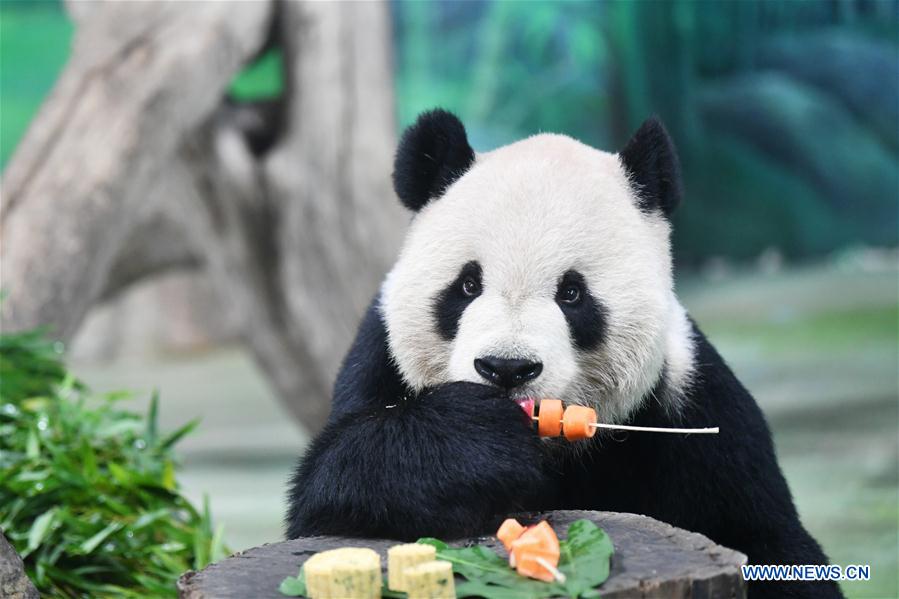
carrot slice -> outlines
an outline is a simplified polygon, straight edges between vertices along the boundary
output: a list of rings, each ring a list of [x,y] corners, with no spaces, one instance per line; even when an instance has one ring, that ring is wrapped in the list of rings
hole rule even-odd
[[[535,525],[527,528],[512,545],[513,549],[517,546],[521,546],[536,540],[537,545],[540,549],[559,554],[560,548],[558,537],[553,529],[547,521],[542,521]]]
[[[531,562],[531,566],[540,562],[535,562],[535,557],[540,557],[554,566],[557,566],[560,558],[560,551],[551,547],[545,546],[542,541],[536,538],[525,539],[519,538],[512,545],[509,557],[509,563],[511,567],[516,568],[523,562]],[[529,567],[525,564],[525,568]]]
[[[595,433],[596,429],[588,424],[596,423],[596,414],[594,409],[585,406],[571,405],[565,409],[563,417],[563,424],[564,436],[570,441],[591,438]]]
[[[512,544],[510,555],[515,563],[519,563],[522,556],[530,554],[538,555],[556,566],[560,558],[560,550],[540,544],[542,543],[535,539],[520,539]]]
[[[518,574],[545,581],[554,581],[554,574],[541,563],[541,559],[554,567],[558,565],[560,557],[560,547],[557,535],[548,522],[542,521],[536,525],[529,527],[515,540],[511,543],[510,552],[510,566],[516,568]]]
[[[563,408],[562,401],[557,399],[542,399],[539,406],[538,425],[538,434],[542,437],[556,437],[561,435],[562,431],[562,426]]]
[[[525,527],[520,524],[517,520],[510,518],[503,522],[497,531],[496,536],[504,545],[507,551],[511,551],[512,543],[518,539],[525,530]]]
[[[512,542],[507,549],[509,553],[509,563],[510,567],[515,568],[517,565],[517,557],[519,553],[523,553],[529,550],[538,550],[540,547],[540,541],[536,539],[523,539],[519,538]]]

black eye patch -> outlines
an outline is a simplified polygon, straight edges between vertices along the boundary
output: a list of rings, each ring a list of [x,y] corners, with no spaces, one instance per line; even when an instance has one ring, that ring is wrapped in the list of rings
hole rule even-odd
[[[464,265],[455,279],[442,291],[437,296],[434,308],[434,312],[438,331],[442,338],[447,341],[451,340],[456,336],[460,319],[466,307],[479,295],[482,282],[482,270],[480,264],[474,260]]]
[[[557,287],[556,302],[566,319],[572,337],[577,347],[582,350],[590,350],[596,348],[602,339],[605,327],[606,317],[606,310],[598,300],[590,293],[583,275],[575,270],[569,270],[562,276]]]

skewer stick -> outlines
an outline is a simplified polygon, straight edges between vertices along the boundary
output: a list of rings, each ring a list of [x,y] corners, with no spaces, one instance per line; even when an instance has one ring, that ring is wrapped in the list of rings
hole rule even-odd
[[[648,427],[625,425],[615,425],[599,423],[590,423],[587,425],[596,428],[649,432],[669,433],[692,434],[719,434],[719,427],[701,428],[674,428]]]
[[[534,560],[552,574],[555,579],[560,583],[564,583],[566,580],[566,576],[554,566],[544,558],[538,556]]]
[[[644,432],[673,433],[678,434],[719,434],[719,427],[699,428],[676,428],[648,427],[628,425],[619,425],[600,423],[588,423],[588,426],[595,428]],[[532,420],[539,421],[539,417],[533,415]]]

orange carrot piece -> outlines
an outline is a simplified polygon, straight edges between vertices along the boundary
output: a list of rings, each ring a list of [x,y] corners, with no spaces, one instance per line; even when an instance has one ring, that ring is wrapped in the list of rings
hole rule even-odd
[[[515,563],[519,563],[521,556],[531,554],[539,555],[555,565],[557,564],[560,558],[560,550],[543,544],[540,540],[534,539],[521,539],[521,538],[512,543],[510,554],[514,559]]]
[[[504,545],[507,551],[511,551],[512,543],[518,539],[525,530],[525,527],[520,524],[517,520],[510,518],[503,522],[497,531],[496,536]]]
[[[516,569],[517,563],[517,558],[520,553],[524,553],[530,550],[538,550],[540,547],[540,541],[536,539],[523,539],[519,538],[512,542],[507,549],[509,553],[509,566]]]
[[[542,521],[535,525],[527,528],[519,537],[518,541],[512,543],[513,549],[517,543],[522,544],[533,540],[537,541],[539,548],[552,552],[558,555],[560,548],[558,537],[553,529],[547,521]]]
[[[532,578],[549,582],[554,581],[554,573],[539,562],[541,559],[555,567],[559,564],[560,556],[560,547],[558,537],[548,522],[542,521],[536,525],[529,527],[515,540],[511,543],[510,552],[510,566],[515,567],[518,574]]]
[[[538,425],[538,434],[542,437],[557,437],[561,435],[562,431],[563,406],[561,400],[553,399],[542,399],[539,406]]]
[[[569,405],[565,410],[563,417],[563,426],[564,436],[570,441],[585,439],[594,436],[596,429],[588,424],[596,423],[596,414],[594,409],[585,406]]]

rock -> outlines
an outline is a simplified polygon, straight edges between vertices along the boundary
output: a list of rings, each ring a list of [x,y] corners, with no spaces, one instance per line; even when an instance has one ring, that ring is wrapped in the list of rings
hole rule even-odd
[[[547,519],[562,537],[572,521],[583,517],[592,520],[609,534],[615,546],[610,577],[600,588],[603,599],[664,598],[743,598],[746,591],[739,567],[747,561],[743,554],[717,545],[704,536],[677,528],[644,516],[623,513],[584,511],[556,511],[526,515],[525,520]],[[277,588],[286,576],[296,576],[302,563],[316,552],[347,546],[371,547],[382,555],[382,563],[386,570],[386,549],[396,541],[319,536],[263,545],[232,556],[197,572],[188,572],[177,582],[181,599],[282,598]],[[493,536],[455,541],[454,546],[473,542],[496,548],[499,544]]]
[[[7,599],[39,599],[39,594],[31,581],[25,573],[23,562],[13,547],[0,531],[0,597]]]

